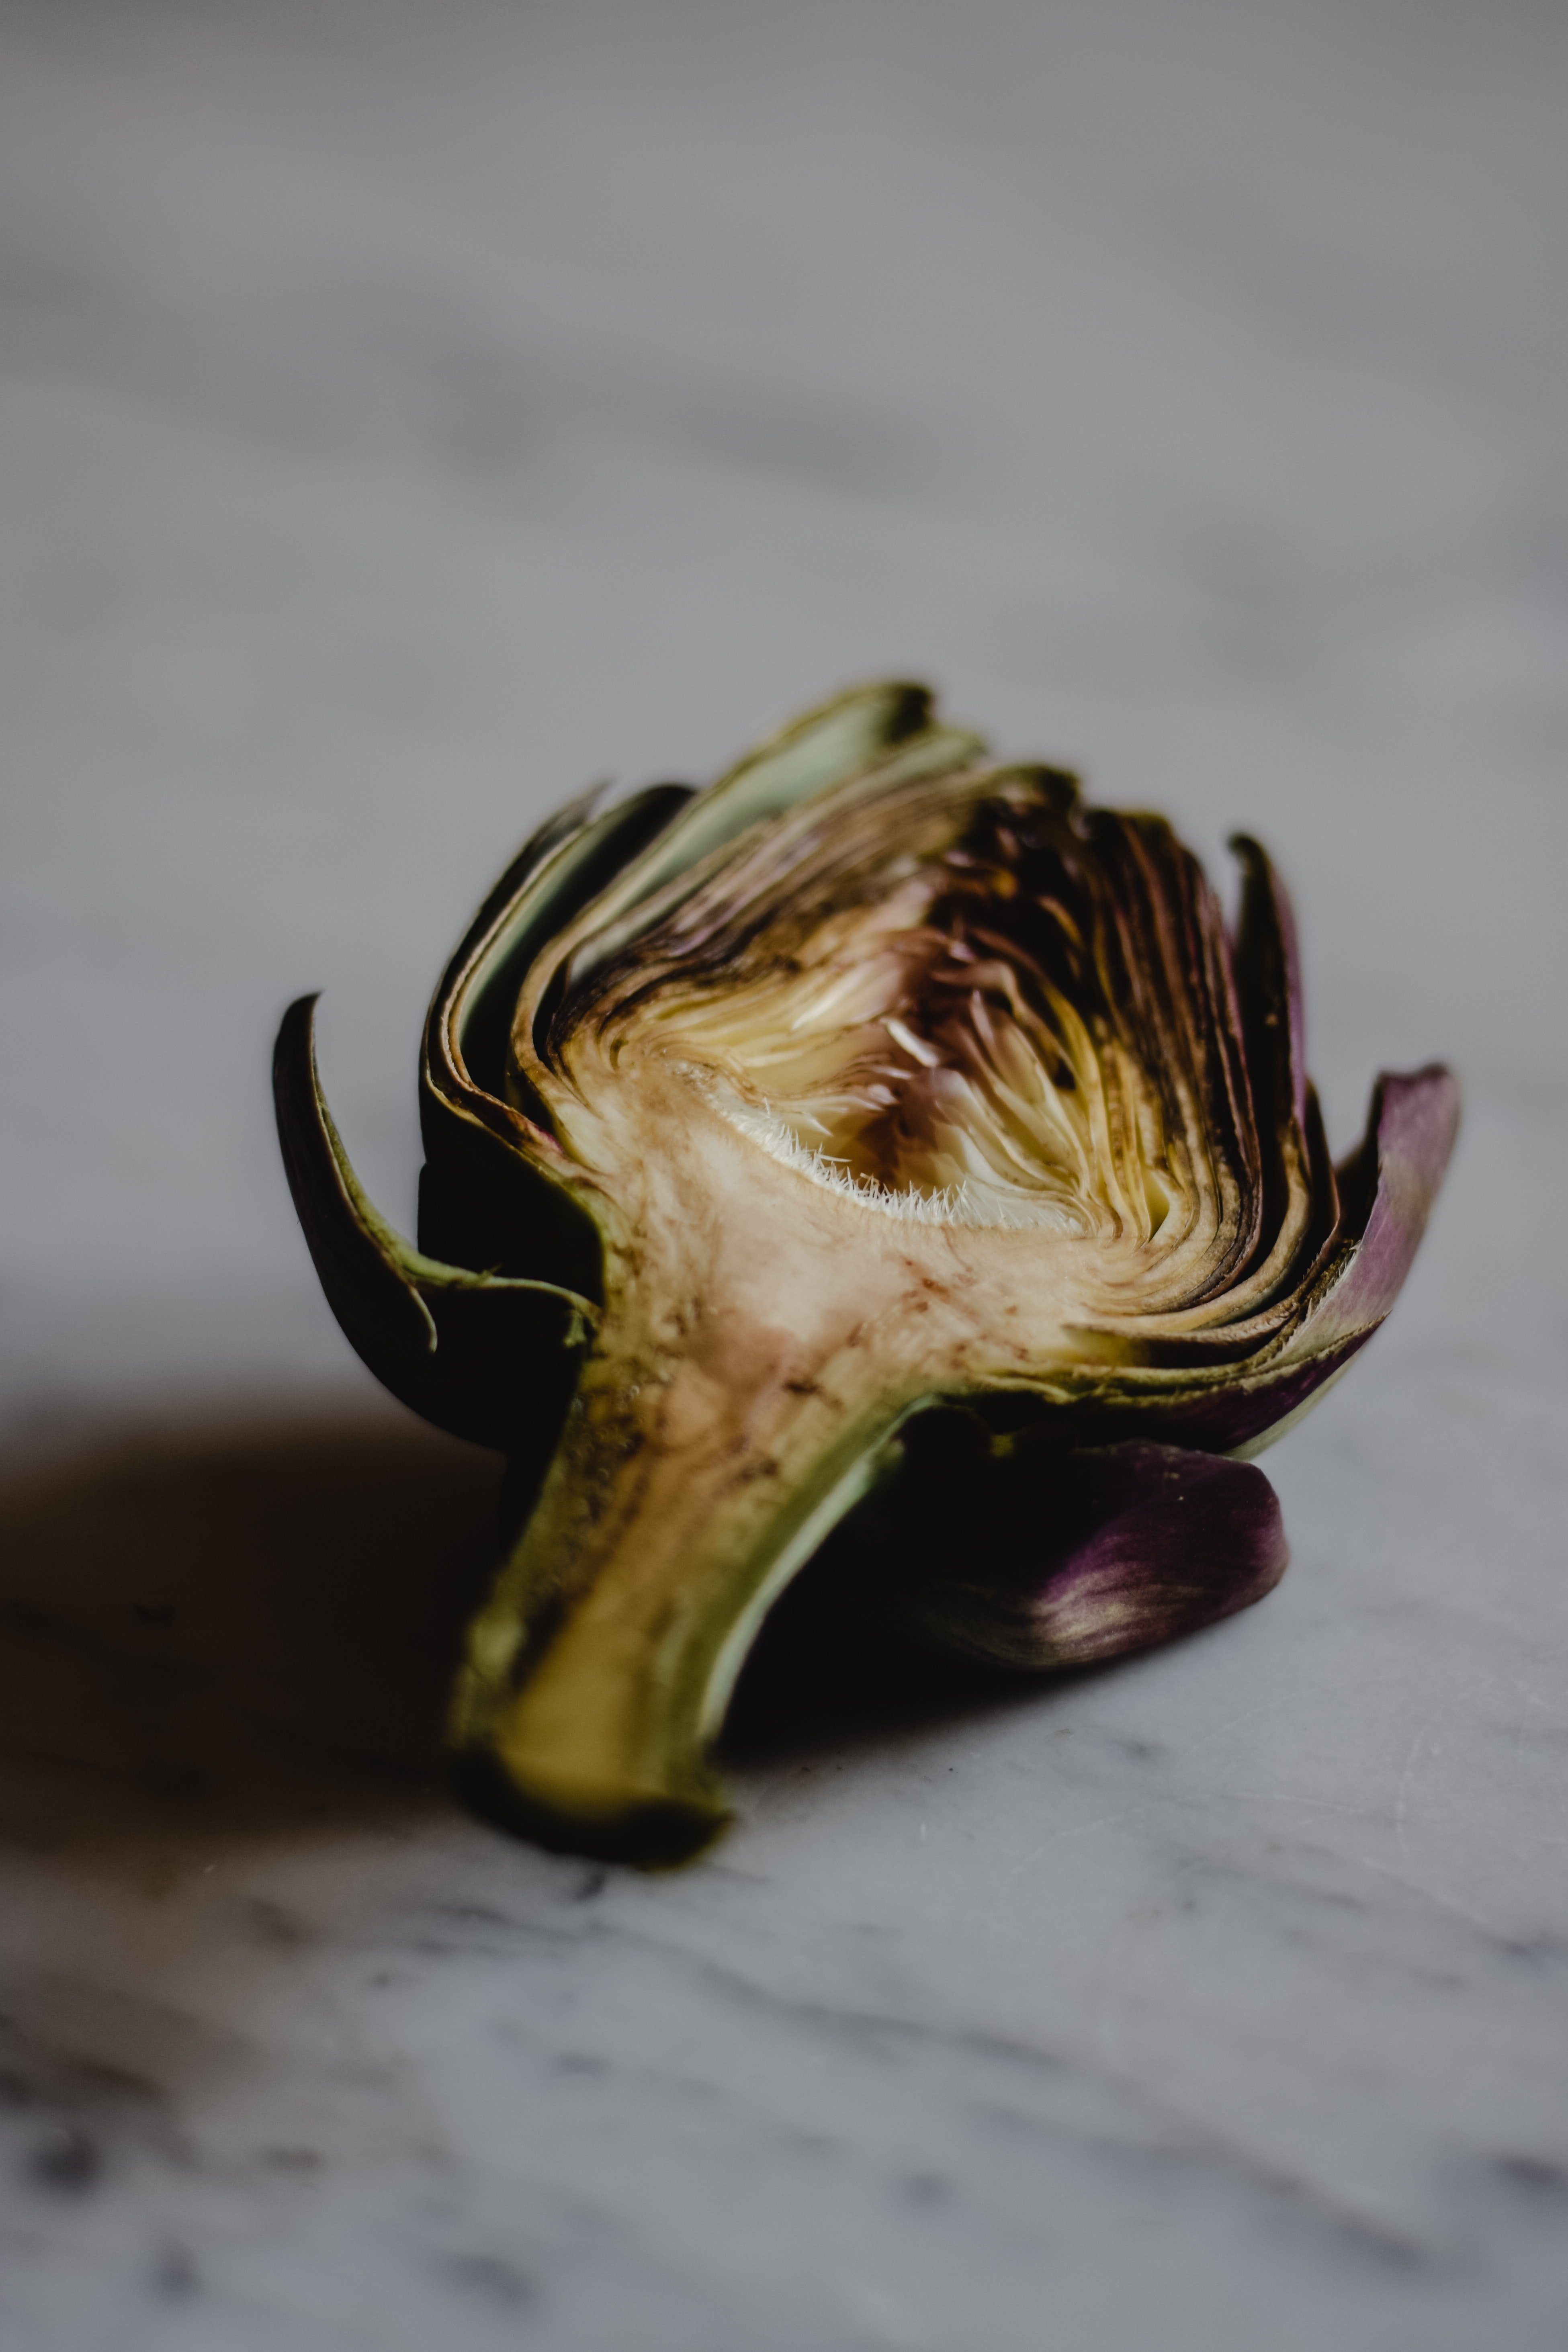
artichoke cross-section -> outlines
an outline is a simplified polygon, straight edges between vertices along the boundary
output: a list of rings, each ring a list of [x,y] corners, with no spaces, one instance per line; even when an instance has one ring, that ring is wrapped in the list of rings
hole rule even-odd
[[[386,1228],[358,1188],[317,1086],[306,1000],[284,1022],[275,1074],[292,1190],[330,1300],[361,1355],[413,1409],[510,1455],[507,1550],[458,1671],[450,1728],[469,1786],[488,1809],[549,1844],[654,1862],[694,1852],[726,1818],[710,1755],[742,1665],[770,1606],[841,1521],[858,1530],[888,1632],[1016,1669],[1069,1664],[1142,1647],[1227,1614],[1267,1591],[1286,1563],[1277,1504],[1249,1456],[1341,1371],[1387,1312],[1415,1251],[1454,1138],[1458,1090],[1441,1067],[1380,1080],[1365,1139],[1336,1171],[1305,1070],[1294,923],[1269,860],[1246,839],[1234,931],[1196,862],[1159,817],[1089,809],[1062,771],[993,761],[979,738],[937,722],[924,689],[898,682],[856,690],[796,723],[703,792],[660,785],[602,812],[580,803],[535,836],[486,902],[431,1005],[420,1075],[426,1151],[417,1248]]]

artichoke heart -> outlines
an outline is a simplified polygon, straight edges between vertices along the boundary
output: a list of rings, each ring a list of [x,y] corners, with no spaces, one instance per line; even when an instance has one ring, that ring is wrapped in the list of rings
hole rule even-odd
[[[1300,982],[1289,904],[1261,848],[1238,840],[1243,890],[1234,933],[1197,863],[1161,818],[1087,808],[1067,773],[992,761],[978,738],[938,723],[923,688],[897,682],[857,690],[810,714],[701,793],[661,785],[602,812],[579,803],[534,837],[487,901],[434,998],[420,1074],[426,1152],[417,1249],[380,1220],[355,1182],[316,1082],[309,999],[287,1015],[275,1062],[279,1126],[294,1197],[329,1299],[370,1367],[416,1411],[509,1454],[505,1557],[458,1673],[450,1727],[468,1785],[487,1810],[549,1845],[659,1863],[694,1853],[727,1818],[709,1754],[748,1649],[773,1601],[834,1529],[862,1561],[888,1633],[1017,1669],[1076,1664],[1137,1649],[1220,1618],[1266,1592],[1286,1565],[1277,1502],[1249,1457],[1323,1389],[1388,1313],[1422,1233],[1458,1125],[1458,1087],[1442,1067],[1380,1079],[1361,1147],[1335,1169],[1303,1065]]]

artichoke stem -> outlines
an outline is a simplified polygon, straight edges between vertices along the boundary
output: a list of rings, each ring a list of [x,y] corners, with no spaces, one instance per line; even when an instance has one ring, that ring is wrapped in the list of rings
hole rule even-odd
[[[707,1843],[729,1818],[721,1790],[705,1759],[746,1653],[773,1600],[875,1477],[880,1444],[899,1417],[858,1327],[846,1334],[841,1308],[815,1334],[757,1324],[740,1305],[659,1308],[648,1298],[645,1273],[625,1284],[598,1336],[538,1501],[471,1632],[450,1726],[468,1788],[487,1810],[554,1847],[656,1864],[681,1860]]]

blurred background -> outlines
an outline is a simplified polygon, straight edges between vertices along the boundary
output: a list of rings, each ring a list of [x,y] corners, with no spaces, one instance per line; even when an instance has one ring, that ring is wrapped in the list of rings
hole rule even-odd
[[[607,0],[8,0],[0,10],[0,460],[5,466],[4,1398],[9,1418],[165,1385],[344,1376],[279,1175],[265,1077],[271,1030],[291,994],[323,988],[323,1064],[345,1130],[388,1214],[412,1216],[415,1045],[427,992],[467,914],[538,815],[596,778],[704,777],[801,705],[881,669],[924,675],[1003,747],[1076,763],[1101,798],[1165,808],[1219,870],[1235,825],[1265,836],[1295,886],[1305,929],[1314,1058],[1340,1142],[1353,1136],[1373,1065],[1452,1055],[1483,1118],[1502,1086],[1520,1118],[1560,1103],[1568,529],[1563,114],[1568,26],[1554,8],[1435,0],[822,0],[781,6]]]
[[[42,1853],[52,1837],[78,1875],[29,1878],[29,1967],[80,1974],[80,1952],[144,1933],[102,1876],[103,1774],[176,1786],[125,1614],[205,1590],[218,1566],[247,1594],[222,1654],[290,1738],[353,1715],[361,1755],[424,1768],[458,1600],[419,1598],[431,1528],[482,1552],[489,1471],[384,1414],[319,1296],[280,1175],[268,1056],[284,1004],[322,989],[322,1072],[372,1193],[410,1227],[417,1160],[414,1058],[428,991],[469,912],[536,821],[597,778],[702,780],[799,707],[883,671],[924,676],[1005,751],[1078,766],[1097,798],[1168,812],[1219,876],[1237,826],[1268,842],[1295,889],[1314,1065],[1342,1150],[1355,1139],[1373,1071],[1442,1055],[1468,1093],[1462,1150],[1427,1249],[1361,1384],[1276,1458],[1299,1559],[1351,1558],[1392,1628],[1356,1721],[1388,1711],[1387,1752],[1346,1738],[1351,1782],[1280,1801],[1370,1811],[1440,1920],[1562,1950],[1560,1783],[1543,1765],[1532,1843],[1516,1784],[1439,1764],[1480,1686],[1437,1666],[1398,1700],[1410,1612],[1489,1661],[1499,1739],[1524,1721],[1568,1738],[1560,1571],[1567,1291],[1559,1173],[1568,1152],[1568,16],[1539,0],[0,0],[0,1444],[12,1495],[14,1633],[71,1577],[99,1649],[16,1673],[25,1778],[5,1823]],[[1388,2246],[1451,2235],[1427,2141],[1428,2050],[1468,2052],[1454,2115],[1505,2147],[1559,2007],[1522,2011],[1513,2042],[1468,2042],[1476,2007],[1412,2045],[1374,2117],[1323,2123],[1309,2075],[1363,2066],[1351,2043],[1271,2084],[1279,2143],[1258,2161],[1352,2183],[1374,2142]],[[651,2286],[639,2344],[1014,2344],[1027,2333],[1031,2273],[966,2337],[876,2282],[765,2333],[747,2277],[774,2276],[766,2221],[736,2221],[734,2299]],[[1424,2346],[1558,2342],[1565,2284],[1543,2240],[1425,2309]],[[58,2031],[52,2130],[20,2160],[68,2190],[108,2162],[81,2049],[127,2065],[121,2005]],[[1233,2305],[1194,2290],[1194,2344],[1291,2344],[1274,2271]],[[1226,2019],[1194,2027],[1151,1982],[1131,2070],[1202,2048],[1223,2074]],[[269,1835],[328,1806],[313,1766],[235,1766]],[[388,1648],[377,1697],[342,1696],[374,1592],[431,1654]],[[1160,2313],[1079,2281],[1076,2344],[1120,2347]],[[368,1555],[312,1632],[333,1528],[397,1552],[393,1601]],[[458,2250],[476,2327],[510,2327],[509,2254]],[[187,2233],[126,2255],[165,2304],[208,2263]],[[402,2342],[363,2279],[310,2340]],[[1415,2341],[1331,2296],[1302,2344]],[[207,1852],[138,1812],[115,1852]],[[1519,2191],[1547,2202],[1556,2161],[1542,2111]],[[274,2341],[269,2296],[228,2310],[223,2341]],[[137,1980],[160,2016],[169,1952],[153,1936]],[[522,1859],[539,1903],[567,1901],[565,1866]],[[1040,1966],[1040,1927],[994,1964],[1012,1984]],[[654,2207],[627,2187],[616,2225],[658,2238]],[[175,1941],[225,1947],[216,1912],[186,1915]]]

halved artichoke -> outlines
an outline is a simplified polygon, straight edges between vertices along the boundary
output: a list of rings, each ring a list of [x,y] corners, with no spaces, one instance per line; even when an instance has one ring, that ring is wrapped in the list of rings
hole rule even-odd
[[[275,1067],[279,1130],[294,1197],[329,1299],[364,1360],[415,1411],[510,1456],[508,1551],[458,1678],[451,1736],[481,1802],[548,1844],[656,1862],[694,1852],[726,1817],[707,1755],[752,1638],[786,1582],[858,1505],[880,1608],[926,1641],[1021,1668],[1103,1659],[1214,1621],[1267,1591],[1287,1559],[1273,1491],[1247,1460],[1335,1378],[1388,1311],[1412,1258],[1455,1137],[1458,1088],[1442,1067],[1379,1079],[1365,1140],[1336,1171],[1303,1066],[1300,984],[1289,907],[1261,848],[1241,840],[1242,904],[1234,939],[1196,862],[1160,818],[1084,808],[1068,774],[990,761],[979,739],[935,722],[925,690],[900,682],[856,690],[805,718],[700,793],[660,785],[602,814],[581,803],[544,828],[505,875],[450,964],[428,1015],[421,1079],[426,1155],[416,1250],[375,1215],[355,1182],[316,1082],[308,998],[285,1017]]]

